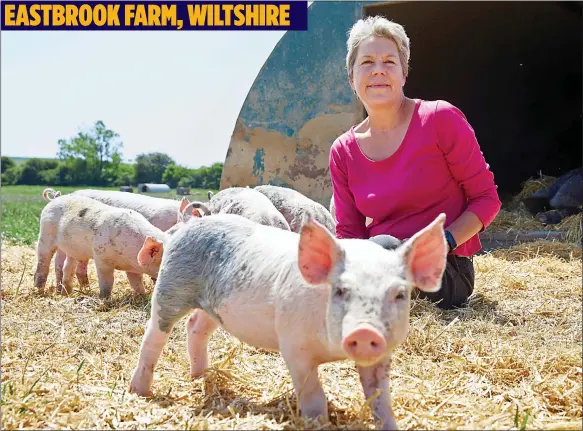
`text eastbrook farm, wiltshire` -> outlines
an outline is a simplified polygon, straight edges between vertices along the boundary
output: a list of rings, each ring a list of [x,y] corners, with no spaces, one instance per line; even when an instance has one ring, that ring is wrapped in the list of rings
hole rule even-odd
[[[49,29],[83,27],[117,28],[162,27],[170,26],[179,29],[183,29],[185,17],[188,27],[255,27],[288,28],[292,26],[292,20],[290,16],[291,2],[283,3],[194,3],[157,4],[153,2],[127,3],[117,3],[103,2],[99,4],[71,2],[59,3],[35,3],[11,2],[3,7],[3,29],[14,29],[21,26],[30,29],[41,27]],[[185,5],[187,14],[183,9]]]

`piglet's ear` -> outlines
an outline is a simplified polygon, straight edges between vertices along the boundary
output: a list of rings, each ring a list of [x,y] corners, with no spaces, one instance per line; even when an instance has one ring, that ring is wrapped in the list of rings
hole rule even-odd
[[[304,279],[309,283],[315,285],[323,283],[327,281],[333,268],[343,257],[343,251],[339,244],[329,231],[323,226],[312,218],[309,218],[304,221],[299,233],[300,235],[298,253],[298,263],[300,271]]]
[[[186,207],[187,207],[190,202],[189,201],[186,197],[183,197],[181,201],[180,210],[178,211],[183,212]]]
[[[185,209],[189,204],[190,203],[187,198],[183,197],[181,201],[181,204],[177,214],[177,223],[183,222],[184,218],[183,214]]]
[[[181,221],[186,222],[191,221],[189,220],[193,217],[197,217],[198,218],[203,217],[203,212],[201,209],[193,207],[193,203],[188,203],[182,211],[181,217]]]
[[[141,249],[138,254],[137,260],[140,265],[148,265],[152,263],[155,259],[157,255],[161,253],[163,249],[163,243],[149,236],[145,240],[143,245]]]
[[[445,270],[448,248],[444,233],[444,224],[446,217],[442,212],[433,222],[423,229],[415,234],[397,249],[402,255],[408,279],[412,282],[421,290],[427,292],[435,292],[441,289],[442,276]]]

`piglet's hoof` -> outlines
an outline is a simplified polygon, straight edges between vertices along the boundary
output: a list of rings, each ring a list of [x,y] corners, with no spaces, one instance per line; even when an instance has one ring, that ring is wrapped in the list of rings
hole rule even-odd
[[[128,391],[131,393],[135,394],[142,397],[149,398],[153,397],[153,393],[152,391],[148,389],[140,388],[139,385],[136,385],[132,383],[129,387]]]
[[[153,396],[151,389],[151,382],[153,376],[147,374],[144,376],[143,372],[143,368],[141,373],[139,369],[136,369],[131,379],[128,391],[137,395],[148,398]]]

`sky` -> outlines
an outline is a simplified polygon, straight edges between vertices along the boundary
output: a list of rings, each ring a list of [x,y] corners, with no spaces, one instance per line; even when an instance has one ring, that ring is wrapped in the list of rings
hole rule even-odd
[[[231,31],[73,32],[7,32],[1,33],[1,155],[16,157],[56,157],[59,139],[72,137],[82,130],[86,130],[99,120],[119,134],[124,146],[121,152],[125,161],[133,160],[141,152],[165,152],[181,165],[194,168],[224,161],[235,122],[249,90],[266,60],[283,35],[284,31]]]

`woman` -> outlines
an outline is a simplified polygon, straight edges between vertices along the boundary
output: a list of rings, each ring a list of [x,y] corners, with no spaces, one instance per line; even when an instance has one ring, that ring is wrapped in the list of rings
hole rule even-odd
[[[445,310],[462,305],[474,290],[474,272],[472,256],[481,248],[478,233],[484,230],[496,216],[501,206],[493,176],[481,152],[472,128],[461,111],[445,100],[429,101],[407,98],[403,91],[409,69],[410,43],[403,26],[376,15],[357,22],[351,29],[347,43],[348,52],[346,62],[350,86],[366,108],[368,117],[337,138],[331,148],[329,161],[338,238],[368,238],[388,249],[394,248],[430,223],[441,212],[446,213],[445,233],[450,249],[441,290],[430,294],[417,292],[419,298],[427,297]],[[369,225],[364,224],[367,216],[373,220]]]

